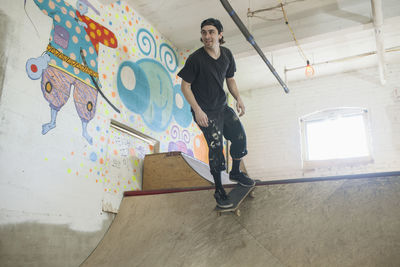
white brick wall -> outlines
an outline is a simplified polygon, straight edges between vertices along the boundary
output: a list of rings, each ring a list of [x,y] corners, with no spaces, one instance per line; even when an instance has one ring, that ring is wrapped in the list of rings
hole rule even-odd
[[[288,95],[284,94],[282,89],[277,86],[266,88],[246,91],[241,93],[247,112],[242,121],[247,132],[249,153],[244,160],[250,175],[254,178],[265,180],[273,180],[308,177],[332,176],[352,174],[394,171],[400,171],[400,100],[395,97],[394,90],[400,86],[400,65],[391,63],[388,67],[387,82],[385,86],[380,85],[378,73],[376,68],[363,69],[324,77],[319,77],[288,84],[291,91]],[[303,171],[301,156],[301,138],[299,121],[300,117],[313,112],[333,107],[363,107],[368,109],[372,134],[373,164],[323,168],[310,171]]]

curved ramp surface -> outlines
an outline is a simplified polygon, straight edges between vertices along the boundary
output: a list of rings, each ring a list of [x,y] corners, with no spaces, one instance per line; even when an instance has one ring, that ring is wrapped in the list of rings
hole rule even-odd
[[[125,197],[122,202],[119,212],[105,237],[93,253],[82,266],[217,266],[281,266],[276,258],[263,248],[253,236],[232,216],[224,216],[218,217],[214,211],[215,203],[213,196],[214,190],[203,190],[191,192]]]
[[[213,190],[209,190],[164,194],[124,197],[120,210],[108,232],[98,246],[81,266],[252,266],[398,266],[400,259],[400,178],[396,177],[376,178],[270,185],[256,187],[256,199],[247,198],[241,205],[242,217],[237,217],[232,214],[217,216],[214,210]]]

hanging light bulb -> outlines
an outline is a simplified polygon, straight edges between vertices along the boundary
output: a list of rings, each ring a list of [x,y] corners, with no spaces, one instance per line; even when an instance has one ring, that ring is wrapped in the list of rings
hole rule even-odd
[[[309,60],[307,60],[307,64],[305,69],[305,73],[306,77],[310,77],[309,78],[313,76],[314,76],[315,71],[314,70],[314,69],[310,64]]]

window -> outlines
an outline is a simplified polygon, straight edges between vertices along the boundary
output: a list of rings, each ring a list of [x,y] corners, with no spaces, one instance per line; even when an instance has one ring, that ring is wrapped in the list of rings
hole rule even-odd
[[[367,110],[359,108],[339,108],[335,109],[330,109],[307,115],[300,119],[301,128],[303,167],[308,168],[325,167],[337,165],[361,163],[367,163],[372,161],[371,152],[370,135]]]

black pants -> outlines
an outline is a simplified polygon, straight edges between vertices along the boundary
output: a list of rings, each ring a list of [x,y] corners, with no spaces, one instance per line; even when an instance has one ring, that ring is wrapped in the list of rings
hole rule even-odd
[[[224,110],[217,114],[207,114],[209,120],[208,127],[203,127],[199,126],[207,142],[209,149],[209,164],[211,173],[226,170],[225,158],[223,152],[223,137],[224,137],[231,142],[230,155],[235,159],[239,159],[247,154],[246,135],[243,127],[238,117],[232,108],[225,106]],[[197,122],[193,113],[194,120]]]

